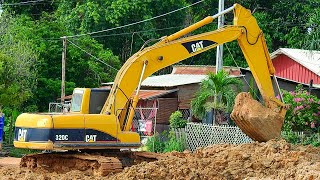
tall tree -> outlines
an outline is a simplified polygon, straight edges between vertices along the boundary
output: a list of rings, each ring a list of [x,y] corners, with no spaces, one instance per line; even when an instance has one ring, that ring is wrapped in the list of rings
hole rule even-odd
[[[3,13],[0,19],[0,105],[4,108],[13,108],[18,109],[32,96],[32,92],[35,87],[36,74],[36,70],[34,69],[36,60],[38,59],[38,55],[33,47],[32,43],[30,43],[25,35],[28,31],[26,28],[22,28],[19,20],[10,16],[7,13]]]

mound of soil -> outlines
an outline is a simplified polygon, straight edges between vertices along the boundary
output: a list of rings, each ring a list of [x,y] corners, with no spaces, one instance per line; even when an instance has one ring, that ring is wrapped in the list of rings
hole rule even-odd
[[[113,176],[109,176],[110,179],[243,179],[247,178],[252,179],[309,179],[320,179],[320,149],[307,146],[294,146],[282,140],[278,141],[272,140],[265,143],[256,143],[237,145],[231,145],[227,144],[219,145],[215,145],[200,149],[193,153],[188,152],[182,153],[172,153],[168,159],[133,166]]]
[[[14,167],[10,166],[0,166],[0,179],[41,179],[45,180],[54,179],[120,179],[204,179],[306,179],[310,180],[315,179],[320,179],[320,148],[316,148],[309,146],[295,146],[288,143],[283,140],[271,140],[265,143],[260,143],[256,142],[252,143],[239,145],[221,144],[199,149],[195,153],[187,152],[179,153],[175,152],[166,154],[167,158],[152,162],[146,162],[126,168],[122,172],[118,173],[110,174],[104,177],[98,176],[93,176],[87,172],[75,170],[62,174],[54,172],[42,171],[33,172],[25,168]]]

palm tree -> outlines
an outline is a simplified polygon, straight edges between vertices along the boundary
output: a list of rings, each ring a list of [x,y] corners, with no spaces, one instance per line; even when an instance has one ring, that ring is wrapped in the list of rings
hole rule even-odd
[[[196,92],[195,97],[191,102],[191,106],[193,114],[199,119],[203,119],[208,111],[211,111],[212,109],[229,113],[231,112],[233,107],[234,101],[236,94],[235,89],[240,90],[242,86],[242,81],[236,78],[230,78],[226,72],[222,70],[215,74],[211,72],[209,73],[207,78],[201,82],[200,89]]]

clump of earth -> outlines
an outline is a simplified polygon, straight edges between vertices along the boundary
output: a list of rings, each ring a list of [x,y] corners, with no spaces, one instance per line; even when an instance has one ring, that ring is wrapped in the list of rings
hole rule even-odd
[[[283,140],[271,140],[265,143],[260,143],[256,142],[252,143],[238,145],[224,144],[213,145],[209,147],[199,149],[192,153],[187,151],[180,153],[176,152],[168,153],[167,158],[152,162],[146,162],[126,168],[122,172],[111,174],[105,177],[93,176],[84,172],[78,171],[71,171],[64,174],[41,172],[33,172],[27,169],[11,166],[0,166],[0,179],[122,179],[214,179],[306,179],[310,180],[315,179],[320,179],[320,148],[308,146],[297,146],[290,144]]]
[[[256,142],[247,144],[237,145],[224,144],[216,145],[200,149],[193,153],[189,152],[179,153],[171,153],[168,159],[161,160],[149,163],[140,164],[126,169],[120,173],[109,178],[114,179],[246,179],[309,179],[320,179],[320,148],[316,148],[309,146],[294,146],[283,140],[278,141],[271,140],[266,143],[258,143]]]

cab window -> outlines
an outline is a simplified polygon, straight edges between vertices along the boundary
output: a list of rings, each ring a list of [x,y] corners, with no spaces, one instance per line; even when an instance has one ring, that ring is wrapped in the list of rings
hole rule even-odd
[[[74,92],[72,97],[71,106],[71,111],[74,112],[79,112],[81,111],[81,107],[83,95],[83,91],[79,90],[78,90]]]

